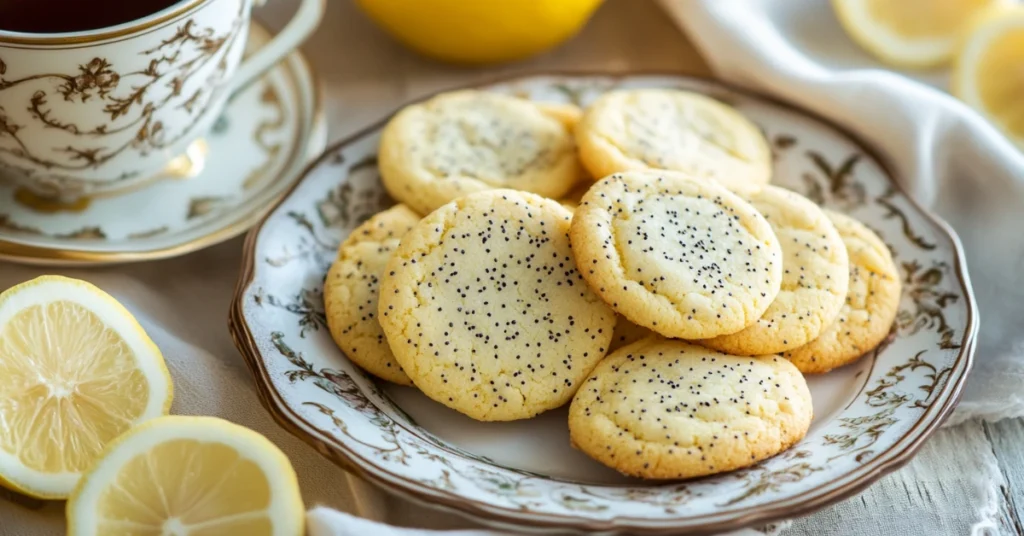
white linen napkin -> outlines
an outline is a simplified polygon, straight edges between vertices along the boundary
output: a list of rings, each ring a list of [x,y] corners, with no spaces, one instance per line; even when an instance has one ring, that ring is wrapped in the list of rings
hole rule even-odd
[[[1024,264],[1024,234],[1021,230],[1024,213],[1024,154],[982,117],[944,91],[948,72],[894,74],[859,49],[846,35],[833,14],[829,0],[660,0],[667,12],[678,22],[721,78],[778,96],[839,122],[879,149],[888,158],[909,191],[954,226],[963,243],[980,312],[981,323],[975,363],[962,401],[947,425],[973,418],[993,420],[1024,415],[1024,281],[1016,276]]]

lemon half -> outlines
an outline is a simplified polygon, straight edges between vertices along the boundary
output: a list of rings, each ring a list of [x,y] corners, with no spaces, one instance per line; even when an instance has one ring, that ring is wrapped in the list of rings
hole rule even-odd
[[[965,24],[974,15],[993,5],[1001,5],[1013,0],[833,0],[835,11],[845,30],[858,44],[885,63],[899,66],[919,68],[933,67],[949,61],[953,55]]]
[[[249,429],[217,418],[172,416],[154,419],[135,428],[111,444],[101,459],[81,481],[66,506],[68,535],[126,536],[133,535],[211,536],[225,534],[252,536],[295,536],[303,533],[304,510],[295,472],[285,455],[265,437]]]
[[[1020,148],[1024,149],[1024,6],[1017,5],[992,8],[977,16],[969,26],[970,33],[957,54],[952,80],[952,92],[966,103],[975,108],[1005,132]]]
[[[161,354],[130,313],[110,296],[87,282],[48,275],[11,288],[0,295],[0,484],[38,498],[66,498],[84,472],[90,467],[108,443],[134,425],[168,412],[172,397],[172,384]]]

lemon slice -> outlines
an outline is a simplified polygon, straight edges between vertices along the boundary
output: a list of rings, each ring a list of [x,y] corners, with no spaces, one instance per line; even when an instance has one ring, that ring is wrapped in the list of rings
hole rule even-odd
[[[119,535],[210,536],[223,534],[252,536],[275,535],[297,536],[303,533],[304,510],[294,470],[285,455],[265,437],[249,429],[217,418],[172,416],[154,419],[137,427],[114,442],[75,490],[66,507],[68,535]]]
[[[133,425],[168,412],[172,397],[171,381],[161,354],[129,312],[111,297],[87,282],[48,275],[11,288],[0,295],[0,483],[32,497],[65,499],[107,444]]]
[[[1001,6],[986,11],[975,18],[969,26],[970,35],[958,52],[952,79],[952,92],[966,103],[975,108],[1005,132],[1020,148],[1024,149],[1024,6]]]
[[[885,63],[906,67],[923,68],[935,66],[949,61],[952,57],[965,22],[973,15],[993,5],[1004,4],[1011,0],[832,0],[836,13],[844,29],[858,44]]]

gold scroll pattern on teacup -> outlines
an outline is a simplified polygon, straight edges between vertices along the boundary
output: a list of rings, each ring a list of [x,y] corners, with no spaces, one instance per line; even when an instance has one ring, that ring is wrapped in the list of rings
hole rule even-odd
[[[19,136],[25,126],[12,119],[6,106],[18,106],[7,102],[0,106],[0,143],[0,151],[25,160],[45,169],[53,176],[52,170],[77,170],[98,168],[125,151],[134,150],[143,154],[168,147],[190,134],[188,127],[177,133],[169,133],[157,114],[172,102],[181,98],[186,82],[212,62],[217,62],[210,78],[212,82],[221,81],[227,69],[226,52],[238,36],[242,27],[241,18],[220,36],[211,28],[198,28],[192,18],[177,27],[175,33],[141,54],[149,60],[142,69],[121,73],[109,60],[99,57],[79,66],[75,74],[36,74],[13,80],[5,79],[7,65],[0,56],[0,92],[25,84],[35,83],[39,85],[26,103],[30,118],[50,129],[58,129],[73,136],[76,143],[52,149],[66,156],[62,159],[46,158],[34,153]],[[78,104],[99,100],[108,122],[94,126],[85,127],[61,120],[53,110],[52,99]],[[199,116],[214,97],[213,84],[203,84],[175,106],[193,117]],[[149,95],[160,87],[166,94],[154,99]],[[57,182],[78,182],[75,178],[68,177]],[[113,179],[127,179],[130,175]]]

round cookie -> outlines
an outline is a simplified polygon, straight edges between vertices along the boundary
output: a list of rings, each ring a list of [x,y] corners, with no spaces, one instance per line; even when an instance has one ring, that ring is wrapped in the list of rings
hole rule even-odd
[[[379,151],[379,167],[383,184],[391,196],[421,214],[427,214],[449,201],[477,191],[499,188],[510,188],[538,193],[547,197],[558,198],[570,191],[583,173],[577,159],[569,118],[563,106],[550,113],[527,100],[486,92],[467,90],[442,94],[420,103],[407,106],[389,121],[382,134]]]
[[[859,222],[847,216],[829,211],[825,211],[844,240],[849,259],[849,286],[845,301],[836,320],[811,342],[784,354],[801,372],[809,374],[825,373],[833,369],[853,362],[883,341],[890,331],[898,311],[901,293],[901,284],[898,270],[885,244],[875,233]]]
[[[574,446],[599,462],[627,475],[650,479],[680,479],[714,474],[749,466],[785,450],[804,437],[814,416],[809,389],[802,375],[789,361],[776,356],[754,357],[731,356],[682,341],[646,339],[615,351],[597,366],[574,397],[569,413],[570,438]]]
[[[637,171],[612,175],[593,185],[574,214],[571,227],[572,248],[581,272],[591,287],[619,313],[635,323],[667,337],[688,339],[709,338],[742,330],[761,316],[778,293],[782,277],[782,257],[779,244],[767,221],[750,204],[718,184],[667,171]]]
[[[566,403],[595,365],[605,356],[614,329],[615,315],[587,286],[576,269],[568,237],[571,212],[556,202],[530,193],[495,189],[466,196],[441,207],[421,221],[404,238],[387,267],[381,288],[379,319],[398,362],[420,390],[433,399],[478,420],[499,421],[528,418]]]
[[[811,201],[796,193],[779,187],[768,186],[753,193],[742,194],[768,221],[781,245],[783,275],[780,291],[770,306],[756,322],[739,332],[701,341],[702,345],[735,355],[762,355],[778,353],[799,347],[814,339],[836,319],[847,293],[849,264],[848,255],[841,236],[824,211]]]
[[[603,95],[587,108],[575,131],[580,157],[587,170],[597,179],[613,173],[644,169],[664,169],[681,171],[696,177],[716,180],[729,187],[738,187],[767,184],[771,176],[772,160],[770,148],[759,128],[734,109],[714,99],[692,92],[668,89],[634,89],[612,91]]]
[[[324,299],[327,324],[334,341],[356,365],[375,376],[398,384],[411,385],[411,381],[394,358],[377,318],[379,281],[388,261],[402,238],[421,218],[405,205],[397,205],[375,215],[354,230],[340,246],[337,257],[328,272],[324,285]]]

